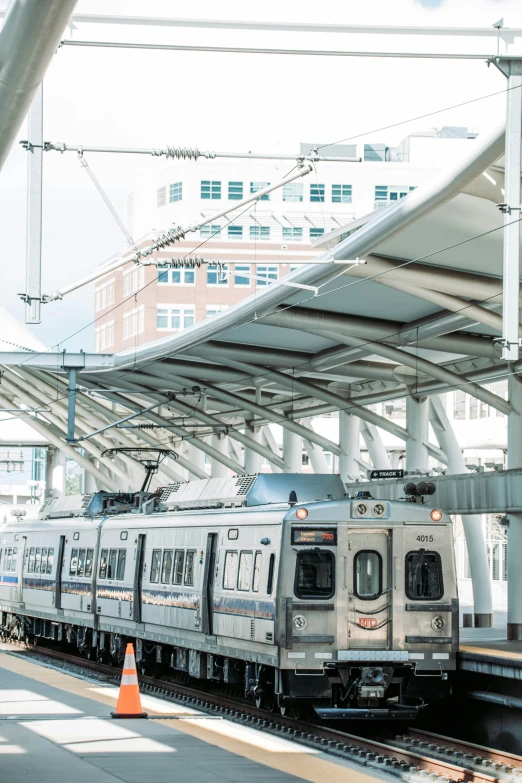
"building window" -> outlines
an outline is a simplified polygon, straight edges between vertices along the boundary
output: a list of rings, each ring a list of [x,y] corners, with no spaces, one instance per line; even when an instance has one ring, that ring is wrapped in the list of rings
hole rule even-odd
[[[283,227],[282,234],[283,240],[300,241],[303,239],[303,228],[293,227]]]
[[[224,310],[228,309],[228,305],[217,304],[213,305],[206,305],[206,318],[211,317],[223,311]]]
[[[114,344],[114,320],[102,324],[95,329],[95,351],[99,352],[108,348]]]
[[[195,322],[195,310],[194,306],[172,305],[157,305],[157,330],[172,330],[179,331],[193,326]]]
[[[142,288],[145,283],[145,268],[143,267],[134,266],[123,272],[123,292],[124,296],[128,296]]]
[[[229,181],[228,186],[228,200],[243,200],[243,183],[235,181],[233,182]]]
[[[176,183],[171,183],[169,186],[169,202],[176,202],[182,200],[182,185],[181,181]]]
[[[195,285],[195,269],[173,269],[166,266],[158,266],[158,284],[165,285],[170,285],[191,286]]]
[[[255,225],[250,227],[250,239],[270,239],[270,227],[264,226]]]
[[[213,237],[221,232],[221,225],[211,224],[213,225],[208,225],[200,227],[200,237],[204,238],[208,238]]]
[[[166,186],[163,186],[157,189],[157,206],[158,208],[162,207],[166,205]]]
[[[257,282],[258,286],[262,286],[267,285],[273,281],[278,280],[278,270],[277,266],[261,265],[257,265]]]
[[[220,267],[217,265],[210,265],[210,263],[207,267],[207,285],[210,286],[224,285],[228,285],[228,266],[229,265],[225,264]]]
[[[395,202],[408,195],[408,193],[415,189],[414,187],[406,186],[375,186],[375,202],[382,204],[382,202]]]
[[[310,228],[310,240],[315,239],[320,237],[324,235],[324,228],[319,228],[314,227]]]
[[[114,294],[115,280],[111,279],[95,290],[95,311],[97,312],[113,304],[114,302]]]
[[[229,225],[227,230],[228,238],[233,239],[241,239],[243,235],[243,227],[236,225]]]
[[[287,184],[283,186],[283,202],[303,202],[303,183],[292,182]]]
[[[310,187],[310,202],[324,202],[325,198],[325,188],[324,184],[311,184]]]
[[[264,182],[259,181],[255,182],[250,182],[250,193],[253,194],[269,186],[271,184],[268,182]],[[259,200],[269,200],[271,194],[267,193],[260,197],[259,196]]]
[[[211,181],[205,180],[201,182],[201,199],[209,199],[216,200],[221,199],[221,181]]]
[[[375,186],[375,201],[388,201],[388,186]]]
[[[144,317],[145,311],[144,304],[123,314],[123,338],[125,339],[133,337],[144,332]]]
[[[332,187],[332,203],[352,203],[352,186],[348,185],[334,184]]]
[[[238,265],[236,264],[234,268],[235,273],[234,278],[234,285],[237,287],[250,287],[251,283],[251,265]]]

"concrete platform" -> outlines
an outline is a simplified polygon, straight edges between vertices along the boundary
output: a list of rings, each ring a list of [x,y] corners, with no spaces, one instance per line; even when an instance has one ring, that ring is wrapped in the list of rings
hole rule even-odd
[[[522,641],[506,641],[506,625],[500,625],[493,628],[486,628],[460,629],[460,648],[458,656],[458,668],[463,671],[469,671],[482,674],[488,674],[511,679],[522,680]]]
[[[141,703],[151,716],[167,713],[173,717],[144,720],[112,720],[109,716],[117,697],[117,688],[86,677],[74,676],[25,659],[6,645],[0,645],[0,783],[57,783],[148,783],[152,781],[168,781],[174,783],[220,783],[230,781],[245,783],[294,783],[298,781],[313,781],[319,783],[369,783],[373,780],[389,780],[388,776],[365,772],[359,767],[288,740],[157,698],[144,696]]]

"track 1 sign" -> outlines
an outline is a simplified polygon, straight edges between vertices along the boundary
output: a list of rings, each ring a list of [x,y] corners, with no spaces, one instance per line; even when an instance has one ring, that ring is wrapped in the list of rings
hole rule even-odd
[[[368,476],[370,480],[377,479],[385,479],[389,478],[400,479],[404,478],[404,469],[376,469],[368,471]]]

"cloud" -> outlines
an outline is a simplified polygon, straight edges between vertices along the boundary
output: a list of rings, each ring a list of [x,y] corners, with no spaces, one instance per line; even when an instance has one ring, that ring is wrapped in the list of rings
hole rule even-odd
[[[440,8],[446,0],[414,0],[414,2],[419,3],[423,8],[434,9]]]

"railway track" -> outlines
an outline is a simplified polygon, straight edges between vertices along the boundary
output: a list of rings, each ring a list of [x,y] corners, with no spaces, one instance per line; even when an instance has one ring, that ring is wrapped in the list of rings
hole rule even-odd
[[[362,737],[320,724],[305,722],[295,718],[277,715],[222,693],[208,692],[180,683],[140,676],[140,688],[144,693],[179,702],[187,706],[274,734],[353,762],[383,771],[410,783],[431,780],[447,783],[522,783],[522,757],[516,755],[417,729],[411,729],[392,738],[378,738]],[[17,653],[36,658],[50,659],[84,674],[86,670],[118,683],[121,675],[119,669],[58,650],[44,647],[29,647],[21,643],[13,645]]]

